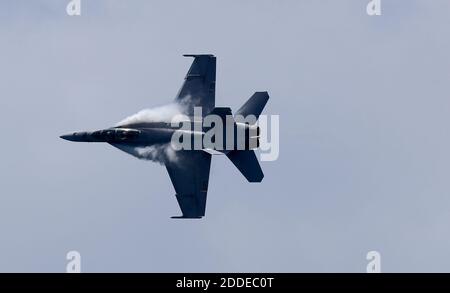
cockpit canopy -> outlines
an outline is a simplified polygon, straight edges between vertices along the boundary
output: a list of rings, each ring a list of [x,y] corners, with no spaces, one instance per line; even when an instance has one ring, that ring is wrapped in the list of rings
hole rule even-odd
[[[110,129],[95,131],[92,133],[92,137],[96,140],[113,141],[123,141],[133,139],[138,137],[139,135],[139,130],[129,129],[112,128]]]

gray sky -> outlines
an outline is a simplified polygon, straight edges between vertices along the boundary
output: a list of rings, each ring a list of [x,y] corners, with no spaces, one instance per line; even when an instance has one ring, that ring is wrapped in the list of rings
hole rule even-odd
[[[0,272],[64,272],[68,250],[79,250],[83,272],[365,272],[367,251],[374,250],[381,252],[382,272],[450,272],[450,184],[449,175],[450,75],[450,2],[446,0],[382,0],[383,16],[368,17],[365,10],[368,0],[330,0],[158,1],[82,0],[82,16],[70,17],[65,14],[66,0],[0,0],[0,127],[2,138],[0,157]],[[136,159],[107,145],[70,143],[57,137],[70,131],[105,128],[140,110],[172,101],[191,62],[182,53],[214,53],[218,58],[216,104],[236,109],[255,91],[268,90],[271,96],[264,113],[280,114],[280,156],[277,161],[261,163],[266,176],[261,184],[250,184],[225,157],[213,157],[206,218],[196,221],[176,221],[168,217],[180,214],[171,183],[164,167]]]

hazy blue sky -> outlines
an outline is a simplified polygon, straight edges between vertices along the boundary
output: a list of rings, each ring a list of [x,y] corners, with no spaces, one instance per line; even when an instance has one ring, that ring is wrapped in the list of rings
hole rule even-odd
[[[382,0],[383,16],[368,17],[365,8],[369,0],[270,0],[212,1],[82,0],[82,16],[70,17],[64,13],[68,0],[0,0],[0,272],[65,272],[67,251],[79,250],[85,272],[365,272],[367,251],[374,250],[381,252],[382,270],[386,272],[450,271],[450,131],[450,0]],[[191,61],[182,53],[213,53],[218,57],[216,104],[236,109],[255,91],[267,90],[272,95],[264,113],[280,114],[280,156],[278,161],[261,163],[266,176],[261,184],[250,184],[225,157],[213,157],[206,217],[202,220],[174,221],[169,217],[180,213],[172,185],[164,167],[154,163],[140,161],[105,144],[76,144],[59,139],[59,135],[72,131],[105,128],[142,109],[173,101]]]

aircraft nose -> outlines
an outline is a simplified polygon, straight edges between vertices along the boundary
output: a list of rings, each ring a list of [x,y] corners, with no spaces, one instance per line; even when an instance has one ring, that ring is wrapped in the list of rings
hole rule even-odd
[[[72,134],[64,134],[66,135],[61,135],[60,138],[70,141],[74,141],[73,140],[74,135]]]
[[[84,132],[76,132],[63,135],[60,136],[62,139],[75,142],[89,142],[93,141],[90,132],[86,132],[82,131]]]

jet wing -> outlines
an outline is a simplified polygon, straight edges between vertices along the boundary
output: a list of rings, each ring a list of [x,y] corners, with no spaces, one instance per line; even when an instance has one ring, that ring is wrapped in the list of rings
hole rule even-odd
[[[211,155],[200,150],[198,151],[178,151],[176,160],[166,163],[166,167],[176,192],[176,197],[183,215],[178,218],[200,218],[204,216],[205,212],[211,160]]]
[[[187,57],[194,57],[194,60],[186,76],[183,84],[175,100],[178,103],[182,105],[184,114],[192,117],[194,113],[194,107],[202,107],[202,114],[204,116],[214,109],[215,105],[215,92],[216,70],[216,58],[212,55],[183,55]]]

